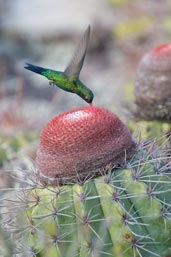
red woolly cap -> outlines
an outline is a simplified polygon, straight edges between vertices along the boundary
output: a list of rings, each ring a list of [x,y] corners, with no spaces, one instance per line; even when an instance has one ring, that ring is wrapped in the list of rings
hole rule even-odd
[[[162,57],[170,55],[171,57],[171,44],[169,43],[164,43],[166,44],[162,44],[153,48],[151,51],[151,54],[155,56],[156,57]]]
[[[99,174],[101,169],[105,168],[109,164],[116,166],[120,165],[124,162],[126,155],[131,156],[135,145],[127,128],[115,114],[105,109],[97,107],[86,107],[84,108],[76,109],[62,114],[52,119],[43,129],[41,133],[36,162],[37,164],[37,168],[41,175],[47,177],[53,181],[57,178],[62,183],[75,181],[98,174]]]

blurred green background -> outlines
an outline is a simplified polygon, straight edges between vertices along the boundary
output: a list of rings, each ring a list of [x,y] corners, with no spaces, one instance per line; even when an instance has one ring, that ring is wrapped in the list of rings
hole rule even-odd
[[[11,168],[21,163],[27,155],[34,164],[35,152],[39,132],[43,125],[54,116],[69,109],[88,105],[76,95],[65,92],[55,87],[50,87],[47,80],[43,77],[32,73],[24,69],[25,62],[62,71],[69,62],[74,50],[87,26],[91,24],[91,34],[88,51],[80,78],[95,94],[94,104],[115,111],[123,121],[128,122],[127,109],[124,104],[133,99],[133,86],[137,65],[142,55],[154,46],[169,41],[171,36],[171,24],[170,19],[171,1],[167,0],[160,1],[152,0],[50,0],[17,0],[13,1],[7,0],[0,0],[0,7],[0,171],[3,176],[7,165],[12,162]]]

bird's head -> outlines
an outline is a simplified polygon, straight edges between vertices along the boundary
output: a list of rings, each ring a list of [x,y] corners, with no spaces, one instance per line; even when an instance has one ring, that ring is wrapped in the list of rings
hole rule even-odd
[[[84,100],[88,103],[90,104],[90,102],[91,104],[94,98],[94,94],[93,93],[89,88],[85,87],[81,87],[78,91],[77,89],[77,93],[76,91],[77,95],[78,95]]]

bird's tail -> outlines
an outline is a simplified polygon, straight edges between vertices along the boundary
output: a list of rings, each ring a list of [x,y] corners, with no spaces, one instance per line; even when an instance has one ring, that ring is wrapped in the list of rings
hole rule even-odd
[[[45,73],[47,69],[37,66],[27,63],[26,62],[26,66],[24,68],[33,72],[43,75],[44,71]]]

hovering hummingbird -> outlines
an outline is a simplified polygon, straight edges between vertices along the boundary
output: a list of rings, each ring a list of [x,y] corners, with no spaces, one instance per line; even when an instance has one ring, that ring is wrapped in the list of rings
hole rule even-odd
[[[66,91],[74,93],[78,95],[88,103],[92,103],[94,97],[93,92],[82,83],[79,79],[79,75],[82,68],[85,57],[87,50],[89,40],[90,32],[90,26],[88,26],[78,46],[75,51],[73,56],[69,64],[63,72],[37,66],[28,63],[27,62],[25,67],[24,68],[44,76],[51,81],[48,83],[51,85],[55,85],[60,88]]]

